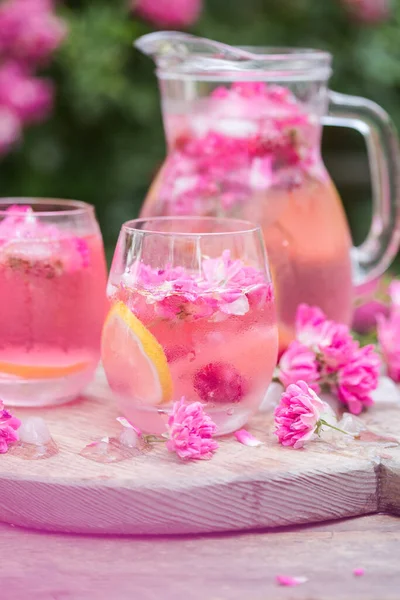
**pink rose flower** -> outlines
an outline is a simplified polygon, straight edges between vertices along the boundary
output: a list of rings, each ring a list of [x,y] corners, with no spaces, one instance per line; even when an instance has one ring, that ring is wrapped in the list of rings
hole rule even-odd
[[[396,382],[400,382],[400,312],[394,311],[388,318],[382,316],[378,317],[377,331],[380,348],[388,369],[388,375]]]
[[[194,320],[209,317],[217,312],[232,315],[245,315],[250,309],[250,296],[252,305],[262,306],[272,301],[272,288],[265,282],[265,275],[262,271],[250,266],[246,266],[241,260],[231,260],[230,250],[225,250],[219,258],[203,258],[201,273],[195,270],[167,265],[162,269],[155,269],[139,261],[134,262],[128,273],[124,274],[122,284],[130,288],[145,291],[148,301],[155,304],[155,313],[159,316],[166,319],[185,319]]]
[[[321,390],[317,382],[319,377],[319,371],[315,353],[304,345],[297,341],[293,341],[281,357],[279,364],[279,378],[285,388],[295,383],[300,380],[304,381],[317,393]]]
[[[280,443],[285,446],[292,446],[296,449],[302,448],[305,442],[311,439],[318,426],[321,415],[325,410],[325,404],[309,386],[303,381],[298,381],[297,384],[291,384],[282,395],[280,403],[275,410],[275,424],[276,428],[275,432]]]
[[[14,112],[21,121],[25,122],[29,122],[41,120],[46,117],[51,108],[53,92],[52,84],[48,81],[33,77],[19,64],[13,61],[9,61],[0,67],[0,105],[5,106]]]
[[[358,348],[359,347],[358,343],[354,341],[348,327],[344,325],[328,321],[325,330],[326,336],[321,342],[318,347],[318,351],[320,352],[326,372],[329,373],[336,371],[340,367],[344,365]]]
[[[133,0],[133,7],[136,13],[144,19],[152,23],[157,27],[166,28],[176,27],[181,28],[187,27],[193,25],[199,18],[202,8],[202,0]]]
[[[380,368],[380,360],[375,350],[373,344],[356,349],[346,364],[339,369],[337,375],[337,385],[336,389],[339,400],[348,406],[349,410],[354,414],[359,414],[363,408],[373,404],[373,400],[371,396],[372,391],[377,388]]]
[[[345,325],[328,320],[323,312],[318,308],[303,304],[298,307],[296,318],[296,337],[303,344],[319,354],[328,372],[332,372],[347,361],[349,356],[357,346],[352,337],[349,328]]]
[[[326,327],[327,319],[322,310],[317,307],[313,307],[306,304],[300,304],[297,310],[295,326],[296,332],[296,339],[308,347],[316,345],[325,340],[330,335],[329,328]]]
[[[174,403],[172,411],[168,421],[168,425],[169,439],[167,443],[167,449],[172,452],[176,452],[179,457],[183,459],[198,459],[209,460],[218,447],[218,443],[212,437],[216,432],[217,428],[215,424],[211,419],[204,411],[203,405],[199,402],[195,402],[190,404],[185,404],[184,397],[179,401]]]
[[[18,435],[17,431],[21,424],[18,418],[12,416],[4,407],[2,401],[0,401],[0,454],[7,452],[9,444],[18,440]]]

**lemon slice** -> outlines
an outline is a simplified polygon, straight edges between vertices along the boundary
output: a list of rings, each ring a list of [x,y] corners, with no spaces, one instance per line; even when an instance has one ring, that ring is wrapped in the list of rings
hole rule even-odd
[[[170,401],[173,387],[172,380],[166,357],[162,347],[154,336],[130,310],[123,302],[119,300],[111,309],[104,324],[102,336],[102,360],[105,372],[110,386],[114,391],[142,404],[153,406],[159,405]]]
[[[82,371],[90,366],[90,362],[80,362],[73,364],[56,366],[58,365],[31,365],[0,361],[0,374],[12,376],[24,379],[49,379],[65,377]]]

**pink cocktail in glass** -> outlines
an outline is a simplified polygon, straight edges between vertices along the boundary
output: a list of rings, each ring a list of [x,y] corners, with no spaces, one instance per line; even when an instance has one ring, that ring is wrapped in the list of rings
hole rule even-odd
[[[111,308],[103,331],[102,360],[110,386],[116,393],[121,410],[137,426],[147,432],[163,433],[172,402],[184,396],[187,402],[202,401],[218,427],[219,434],[229,433],[243,426],[260,405],[271,380],[277,357],[277,329],[273,295],[260,230],[247,222],[222,219],[161,219],[130,221],[123,226],[117,247],[110,276],[108,291]]]
[[[101,236],[94,214],[93,207],[82,202],[20,199],[7,199],[0,201],[0,355],[0,396],[9,405],[38,406],[60,403],[74,398],[91,379],[99,359],[101,329],[105,314],[106,267]]]

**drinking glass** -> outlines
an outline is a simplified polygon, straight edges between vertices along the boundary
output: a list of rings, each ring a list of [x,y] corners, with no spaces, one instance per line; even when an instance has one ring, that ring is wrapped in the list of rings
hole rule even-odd
[[[107,292],[111,307],[102,333],[102,360],[109,385],[115,393],[120,410],[132,423],[143,431],[155,434],[163,434],[173,402],[184,398],[189,403],[200,401],[216,424],[220,435],[232,432],[243,426],[259,407],[270,383],[276,362],[278,339],[273,293],[265,248],[259,227],[249,222],[234,219],[185,217],[162,217],[132,220],[122,225],[112,265]]]
[[[6,404],[17,406],[42,406],[62,403],[75,398],[91,379],[100,357],[101,330],[106,312],[106,267],[101,235],[92,206],[83,202],[51,199],[8,198],[0,200],[0,395]]]

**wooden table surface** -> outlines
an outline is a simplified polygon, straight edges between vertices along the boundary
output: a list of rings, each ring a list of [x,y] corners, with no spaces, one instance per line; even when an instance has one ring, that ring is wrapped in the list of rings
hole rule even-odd
[[[333,599],[370,600],[400,600],[400,521],[398,517],[378,514],[311,526],[270,531],[166,538],[100,537],[40,533],[0,524],[0,600],[225,600],[329,600]],[[278,586],[275,581],[276,574],[308,577],[308,582],[293,588]],[[365,574],[359,578],[353,575],[354,568],[365,568]]]

